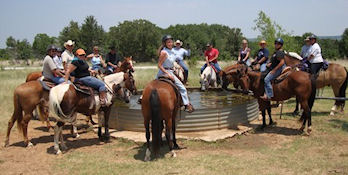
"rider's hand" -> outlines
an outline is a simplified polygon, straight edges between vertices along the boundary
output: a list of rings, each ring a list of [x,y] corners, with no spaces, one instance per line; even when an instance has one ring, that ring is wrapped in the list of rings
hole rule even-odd
[[[168,78],[169,78],[173,81],[175,81],[174,76],[170,74],[168,74]]]
[[[274,75],[275,74],[275,70],[270,71],[271,74]]]

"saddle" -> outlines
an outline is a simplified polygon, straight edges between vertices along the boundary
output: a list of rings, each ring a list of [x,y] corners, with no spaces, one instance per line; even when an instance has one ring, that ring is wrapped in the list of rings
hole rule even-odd
[[[42,86],[44,90],[48,91],[52,90],[50,89],[57,85],[58,84],[54,83],[51,79],[46,78],[42,76],[39,80],[39,81]]]
[[[98,94],[100,93],[96,90],[90,87],[85,85],[81,82],[79,81],[77,81],[72,84],[74,85],[76,90],[84,94],[94,96],[94,94]]]
[[[281,82],[287,78],[289,74],[293,72],[294,71],[298,71],[296,70],[298,69],[294,68],[288,66],[286,67],[285,67],[281,73],[277,78],[272,81],[272,84],[277,84]],[[267,69],[267,70],[261,73],[261,81],[264,81],[265,78],[270,71],[270,70]]]
[[[175,92],[177,99],[179,99],[178,102],[178,104],[180,107],[183,106],[181,94],[180,95],[178,87],[175,85],[174,81],[173,81],[167,77],[159,77],[158,80],[164,82],[165,82],[171,85],[173,88]]]

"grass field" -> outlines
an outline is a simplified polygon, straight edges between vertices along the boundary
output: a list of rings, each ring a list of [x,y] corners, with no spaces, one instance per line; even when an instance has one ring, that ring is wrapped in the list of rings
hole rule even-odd
[[[53,154],[53,132],[44,131],[42,122],[32,121],[29,125],[29,135],[35,145],[33,148],[23,148],[21,135],[14,129],[11,136],[10,147],[6,148],[0,147],[0,174],[348,174],[348,119],[347,114],[339,114],[335,116],[329,116],[330,111],[333,101],[323,100],[316,100],[313,110],[313,131],[311,137],[299,134],[298,129],[301,124],[297,122],[298,118],[290,115],[294,108],[294,100],[292,99],[285,104],[282,119],[279,119],[279,109],[272,110],[273,118],[277,121],[277,126],[267,128],[263,130],[256,129],[246,134],[214,142],[179,140],[179,145],[185,148],[177,151],[177,158],[170,158],[167,147],[163,147],[161,153],[165,156],[150,162],[143,162],[145,151],[145,144],[121,139],[112,139],[110,144],[99,143],[96,134],[80,128],[81,138],[73,140],[68,129],[64,130],[65,138],[70,149],[63,155],[57,156]],[[25,80],[25,75],[34,70],[24,70],[22,71],[0,71],[0,143],[3,144],[7,122],[13,110],[13,89]],[[157,70],[137,70],[135,76],[138,89],[142,89],[146,83],[153,79]],[[199,65],[190,69],[189,86],[195,86],[199,85],[198,81]],[[333,95],[332,90],[328,87],[323,90],[323,96],[329,97]],[[339,64],[347,65],[346,61]]]

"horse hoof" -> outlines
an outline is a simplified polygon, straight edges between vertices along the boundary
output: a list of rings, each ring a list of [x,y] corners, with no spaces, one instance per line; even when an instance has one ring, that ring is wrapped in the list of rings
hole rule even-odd
[[[298,130],[301,132],[303,132],[305,127],[303,126]]]
[[[312,130],[311,127],[308,127],[307,132],[309,136]]]
[[[78,138],[81,136],[78,134],[73,134],[73,137],[77,139]]]
[[[330,113],[330,116],[334,116],[335,114],[332,110]]]
[[[170,155],[174,158],[178,156],[176,154],[173,150],[171,151],[172,155]]]
[[[28,148],[30,148],[34,146],[31,142],[28,142],[27,147]]]
[[[298,116],[299,114],[299,112],[297,111],[295,111],[291,114],[294,116]]]
[[[272,126],[276,126],[277,124],[277,122],[270,122],[269,125]]]
[[[173,149],[180,150],[178,149],[182,149],[176,144],[174,144]]]
[[[151,153],[149,149],[147,147],[144,160],[145,162],[150,161],[150,157]]]
[[[56,155],[60,155],[62,153],[61,150],[58,150],[56,153]]]

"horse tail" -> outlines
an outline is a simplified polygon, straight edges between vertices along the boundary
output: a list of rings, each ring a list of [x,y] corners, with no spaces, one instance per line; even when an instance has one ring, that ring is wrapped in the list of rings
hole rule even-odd
[[[68,84],[62,84],[54,87],[50,90],[49,99],[49,107],[50,113],[54,116],[52,117],[59,118],[68,118],[63,112],[60,106],[61,103],[63,99],[65,92],[68,91],[70,85]]]
[[[45,113],[44,109],[45,105],[44,107],[44,103],[42,100],[40,103],[36,108],[38,112],[39,120],[42,121],[47,121],[48,116],[49,115]]]
[[[348,72],[345,66],[344,68],[346,72],[346,78],[344,82],[341,86],[339,90],[339,97],[346,97],[346,93],[348,78]],[[342,106],[343,108],[345,104],[345,100],[341,100],[343,101],[340,101]]]
[[[150,98],[150,105],[152,117],[151,116],[152,135],[152,145],[155,156],[158,152],[160,147],[160,143],[162,135],[162,131],[161,127],[163,123],[162,122],[160,114],[160,102],[157,90],[155,90],[155,89],[151,91]]]
[[[22,127],[21,123],[23,119],[23,112],[22,112],[23,110],[21,106],[17,92],[15,90],[14,95],[14,111],[12,116],[13,120],[14,123],[17,119],[17,127],[20,133],[23,130]]]

